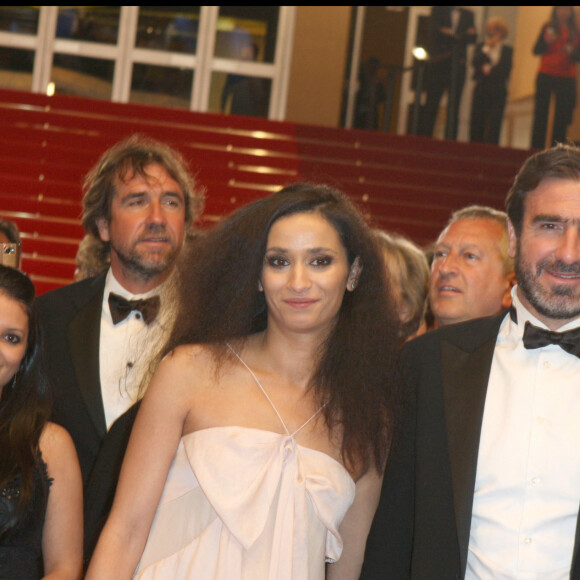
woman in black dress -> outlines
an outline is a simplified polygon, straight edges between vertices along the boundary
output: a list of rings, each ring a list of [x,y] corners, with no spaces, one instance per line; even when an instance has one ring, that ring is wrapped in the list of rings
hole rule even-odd
[[[0,578],[14,580],[37,580],[42,577],[53,580],[76,580],[82,575],[82,484],[76,452],[70,436],[63,428],[49,421],[48,387],[43,380],[39,356],[40,350],[39,331],[34,304],[35,289],[29,278],[17,269],[0,266]]]

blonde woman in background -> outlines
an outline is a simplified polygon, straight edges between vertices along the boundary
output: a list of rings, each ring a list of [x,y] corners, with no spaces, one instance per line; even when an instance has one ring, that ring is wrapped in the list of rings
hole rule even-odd
[[[376,230],[391,282],[391,286],[398,308],[401,325],[401,334],[406,341],[426,332],[425,314],[429,282],[429,267],[427,259],[423,251],[411,241],[402,235]]]
[[[473,77],[476,83],[474,88],[471,112],[470,131],[470,141],[475,142],[482,142],[499,145],[501,129],[507,95],[507,84],[511,73],[513,49],[504,43],[509,33],[508,23],[500,17],[489,18],[485,26],[485,40],[476,46],[471,64],[474,70]]]

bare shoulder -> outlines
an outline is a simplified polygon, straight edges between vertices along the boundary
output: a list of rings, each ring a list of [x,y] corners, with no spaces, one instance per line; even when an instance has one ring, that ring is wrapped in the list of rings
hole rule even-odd
[[[160,363],[147,390],[145,399],[157,399],[157,404],[161,404],[160,399],[164,399],[167,403],[180,405],[187,404],[198,390],[210,383],[212,370],[215,369],[215,360],[210,349],[202,345],[184,345],[176,348],[167,354]]]
[[[39,445],[43,459],[47,465],[50,472],[63,469],[76,469],[78,466],[78,461],[76,449],[72,438],[64,427],[52,422],[48,422],[45,426],[40,436]]]
[[[203,345],[183,345],[176,348],[170,352],[164,357],[159,366],[156,374],[167,378],[170,377],[174,380],[179,381],[183,378],[191,382],[192,372],[198,381],[201,378],[210,371],[215,368],[215,359],[210,348]]]
[[[47,454],[51,454],[61,449],[69,450],[70,449],[74,449],[74,444],[71,437],[65,428],[53,422],[47,422],[41,434],[39,443],[41,452],[45,455]]]
[[[214,359],[213,352],[209,346],[198,344],[178,346],[164,357],[163,362],[169,365],[184,365],[188,367],[194,367],[201,366],[205,368],[208,366],[208,363],[213,363]]]

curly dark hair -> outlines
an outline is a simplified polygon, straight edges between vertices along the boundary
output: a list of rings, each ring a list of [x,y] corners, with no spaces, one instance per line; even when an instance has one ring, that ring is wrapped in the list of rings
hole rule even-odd
[[[345,293],[336,324],[317,354],[317,366],[310,383],[320,404],[325,403],[324,413],[329,428],[338,427],[342,433],[342,455],[346,465],[368,469],[372,464],[381,470],[387,457],[392,435],[396,395],[395,362],[399,341],[399,324],[387,279],[380,249],[372,231],[356,207],[340,192],[324,185],[300,183],[291,185],[272,195],[244,206],[199,239],[181,256],[178,268],[180,301],[176,325],[164,353],[181,344],[211,344],[218,362],[226,356],[226,341],[241,339],[266,328],[268,315],[264,295],[258,290],[270,228],[278,219],[298,213],[315,212],[325,218],[336,230],[346,250],[349,265],[358,257],[363,267],[355,291]]]
[[[15,526],[26,515],[26,511],[32,500],[34,469],[38,462],[40,435],[50,415],[50,391],[41,371],[42,367],[40,360],[42,350],[40,331],[35,305],[35,289],[33,283],[25,274],[14,268],[0,266],[0,292],[20,303],[25,309],[28,316],[28,338],[25,353],[18,370],[11,382],[4,386],[0,402],[0,448],[2,452],[2,460],[0,464],[0,489],[2,489],[16,477],[20,476],[20,494],[17,513],[11,514],[0,530],[0,535]]]

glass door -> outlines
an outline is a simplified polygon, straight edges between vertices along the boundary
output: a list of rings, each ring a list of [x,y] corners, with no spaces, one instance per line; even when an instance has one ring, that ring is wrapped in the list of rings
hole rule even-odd
[[[283,119],[284,115],[295,7],[259,6],[23,6],[19,7],[0,7],[0,87],[83,96],[100,99]]]

